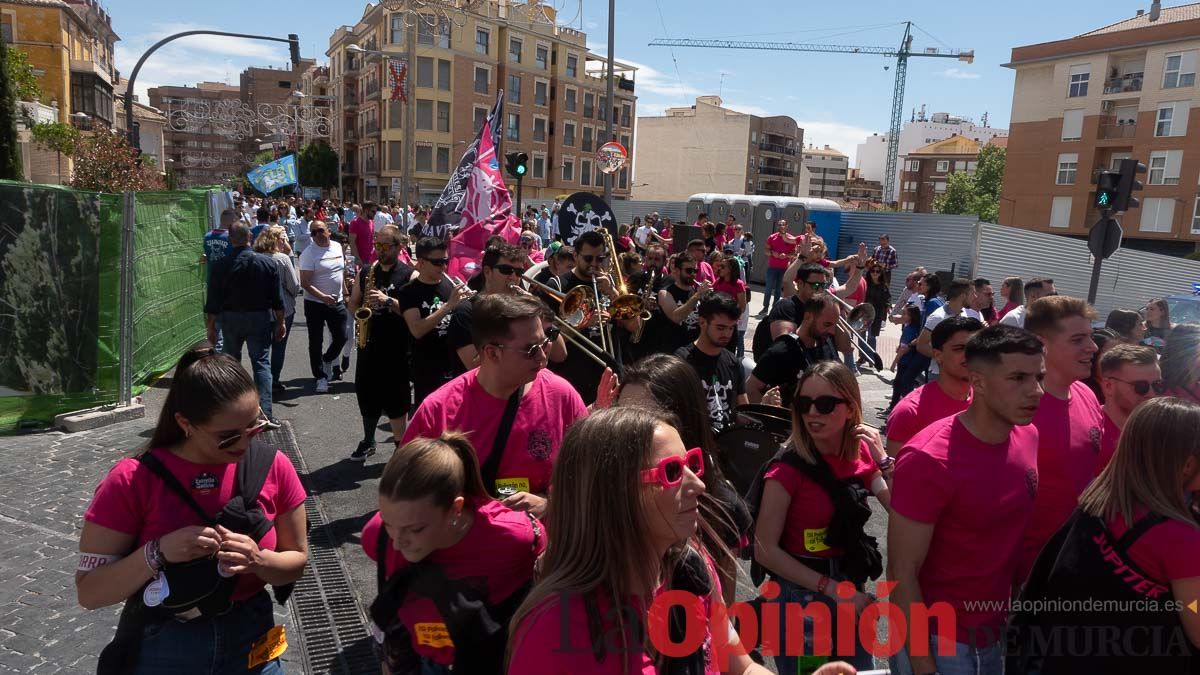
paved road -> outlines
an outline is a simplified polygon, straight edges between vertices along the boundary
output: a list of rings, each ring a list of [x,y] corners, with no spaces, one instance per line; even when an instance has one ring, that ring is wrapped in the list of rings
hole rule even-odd
[[[0,475],[0,538],[9,545],[0,557],[0,672],[36,672],[79,673],[94,672],[94,659],[112,634],[117,614],[115,608],[89,612],[76,605],[73,583],[80,520],[97,482],[115,461],[147,440],[170,383],[169,375],[144,395],[148,417],[76,435],[46,432],[0,439],[0,462],[13,469]],[[363,608],[374,595],[374,568],[359,545],[358,532],[377,507],[376,489],[388,454],[390,431],[383,424],[377,435],[381,452],[364,464],[347,459],[359,439],[360,427],[353,387],[353,370],[326,394],[315,394],[307,357],[307,328],[301,308],[296,318],[281,379],[289,389],[275,401],[275,415],[290,422],[319,505],[350,576],[350,586]],[[891,384],[879,377],[866,373],[860,378],[868,421],[887,400]],[[877,512],[868,527],[883,543],[884,520]],[[896,342],[894,332],[881,339],[880,351],[889,359]],[[302,672],[297,653],[286,655],[288,672]],[[748,347],[757,321],[752,318],[746,341]],[[759,307],[759,295],[755,292],[751,307]],[[292,617],[281,614],[280,620],[290,625]]]

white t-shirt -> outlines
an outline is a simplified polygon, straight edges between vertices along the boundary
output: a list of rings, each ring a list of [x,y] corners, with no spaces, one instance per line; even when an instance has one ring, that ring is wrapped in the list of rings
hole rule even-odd
[[[643,223],[635,232],[635,239],[640,247],[645,248],[648,242],[649,235],[651,228]]]
[[[1026,314],[1026,307],[1022,305],[1010,311],[1000,320],[1000,324],[1023,328]]]
[[[341,245],[331,241],[328,247],[319,247],[314,243],[305,248],[299,259],[299,268],[301,272],[313,272],[311,285],[323,293],[334,296],[339,302],[344,298],[342,293],[344,274],[346,266]]]
[[[932,332],[939,324],[947,318],[955,315],[951,313],[948,305],[944,305],[929,315],[923,328]],[[976,319],[982,322],[984,317],[976,310],[969,308],[963,308],[960,314],[967,317]],[[940,372],[937,362],[931,360],[930,372],[935,374]]]
[[[394,224],[394,220],[391,215],[382,211],[378,211],[373,220],[376,231],[386,225]]]

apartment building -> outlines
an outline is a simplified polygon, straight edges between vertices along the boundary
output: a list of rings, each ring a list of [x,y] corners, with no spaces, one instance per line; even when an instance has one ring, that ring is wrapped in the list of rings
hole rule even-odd
[[[803,144],[803,132],[793,118],[785,116],[760,117],[723,107],[720,96],[700,96],[692,106],[665,109],[663,116],[642,117],[638,119],[638,146],[634,153],[636,173],[635,198],[641,200],[686,200],[690,195],[703,192],[716,193],[797,196],[800,170],[797,151]]]
[[[605,124],[612,115],[615,139],[631,150],[636,106],[634,68],[618,63],[614,68],[614,101],[606,101],[607,74],[603,57],[588,52],[585,33],[557,24],[554,6],[535,2],[519,4],[488,0],[460,21],[407,21],[403,13],[391,13],[381,4],[369,5],[356,25],[337,28],[329,40],[329,84],[335,95],[334,145],[342,152],[346,196],[361,199],[401,198],[405,153],[409,151],[410,191],[407,201],[434,202],[495,101],[498,90],[506,92],[500,153],[523,151],[530,155],[530,172],[523,185],[525,203],[550,203],[554,197],[580,191],[603,192],[604,174],[596,169],[595,152],[604,141]],[[412,37],[416,56],[407,73],[415,133],[411,148],[406,148],[404,103],[393,101],[385,57],[353,52],[352,45],[405,58]],[[614,176],[613,194],[616,199],[629,198],[631,169],[628,165]]]
[[[1200,44],[1200,3],[1162,9],[1158,18],[1139,11],[1136,16],[1068,39],[1013,48],[1009,67],[1016,71],[1011,130],[999,220],[1003,224],[1082,237],[1101,215],[1094,208],[1094,172],[1115,166],[1122,158],[1134,157],[1149,168],[1139,207],[1121,217],[1126,245],[1164,253],[1183,254],[1196,250],[1200,235],[1200,136],[1189,116],[1197,102],[1196,67]]]
[[[166,114],[168,122],[164,131],[163,145],[164,166],[169,165],[177,186],[181,188],[218,184],[238,176],[253,157],[242,149],[232,127],[204,118],[224,102],[239,103],[241,99],[240,87],[214,82],[202,82],[193,87],[181,86],[166,86],[150,88],[148,92],[150,105]]]
[[[900,188],[899,210],[905,212],[934,213],[934,203],[937,197],[945,193],[950,175],[956,172],[973,173],[977,167],[977,157],[982,144],[971,138],[954,136],[917,149],[901,158],[902,170]]]
[[[241,101],[253,110],[259,110],[259,106],[269,105],[267,117],[294,117],[309,103],[296,96],[295,92],[300,91],[303,78],[308,70],[317,66],[313,59],[301,59],[299,63],[280,68],[268,66],[246,68],[240,75],[238,92]],[[274,123],[275,128],[265,124],[258,137],[243,139],[240,143],[241,152],[253,155],[258,152],[260,147],[268,143],[280,149],[297,149],[303,145],[298,133],[300,126],[290,121]]]
[[[822,148],[811,146],[804,148],[802,154],[802,166],[799,196],[825,198],[839,200],[844,198],[849,168],[849,157],[837,150],[826,145]]]
[[[882,198],[883,186],[881,181],[869,180],[863,176],[861,170],[852,168],[848,172],[848,178],[845,190],[845,205],[851,209],[858,210],[873,210],[882,207]]]

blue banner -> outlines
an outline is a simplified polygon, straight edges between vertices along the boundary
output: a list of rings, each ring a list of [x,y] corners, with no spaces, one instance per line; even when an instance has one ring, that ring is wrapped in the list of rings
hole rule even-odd
[[[253,169],[246,176],[254,187],[264,194],[268,194],[284,186],[297,184],[297,178],[295,155],[288,155],[277,160]]]

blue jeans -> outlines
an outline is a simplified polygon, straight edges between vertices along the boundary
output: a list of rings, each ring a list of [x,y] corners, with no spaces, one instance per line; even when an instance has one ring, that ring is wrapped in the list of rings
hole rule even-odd
[[[777,303],[781,297],[782,281],[786,268],[768,267],[766,271],[763,306],[763,311],[768,311],[773,301]]]
[[[787,632],[786,604],[800,605],[806,607],[813,603],[821,603],[827,606],[831,620],[828,630],[828,635],[832,636],[832,646],[835,656],[830,656],[828,660],[841,660],[851,663],[857,670],[868,670],[874,667],[874,658],[865,648],[856,629],[855,650],[854,654],[837,654],[837,606],[832,598],[772,576],[773,580],[780,584],[781,588],[780,596],[773,602],[780,604],[780,649],[786,653],[788,649],[786,640]],[[786,656],[775,656],[774,660],[778,673],[792,675],[798,672],[800,660],[795,652]],[[804,616],[804,655],[813,655],[815,623],[811,616]],[[832,562],[831,569],[831,579],[838,580],[836,560]],[[824,633],[825,627],[818,627]]]
[[[271,348],[271,362],[272,382],[279,382],[284,361],[286,354],[286,345],[290,336],[295,314],[288,314],[285,320],[286,332],[282,341],[273,341]]]
[[[422,662],[420,675],[451,675],[451,671],[448,667],[426,658],[422,658]]]
[[[252,645],[275,625],[270,597],[263,592],[238,604],[221,616],[197,618],[183,623],[172,619],[146,625],[141,638],[135,675],[225,675],[235,673],[252,673],[256,675],[281,675],[285,672],[277,658],[251,670],[247,668],[248,657]]]
[[[273,419],[272,400],[272,375],[270,353],[273,337],[274,322],[271,312],[267,310],[242,312],[227,311],[221,313],[224,342],[222,351],[240,361],[243,343],[247,346],[255,383],[259,394],[260,404],[265,415]]]
[[[222,324],[220,319],[220,315],[218,315],[214,323],[216,332],[216,342],[213,346],[214,350],[218,352],[223,352],[223,335]]]
[[[940,656],[939,639],[935,634],[931,640],[937,670],[940,675],[1004,675],[1004,656],[1002,647],[1003,642],[997,642],[985,647],[976,647],[962,643],[954,642],[955,654],[951,656]],[[892,675],[914,675],[906,647],[889,660],[889,665]]]

